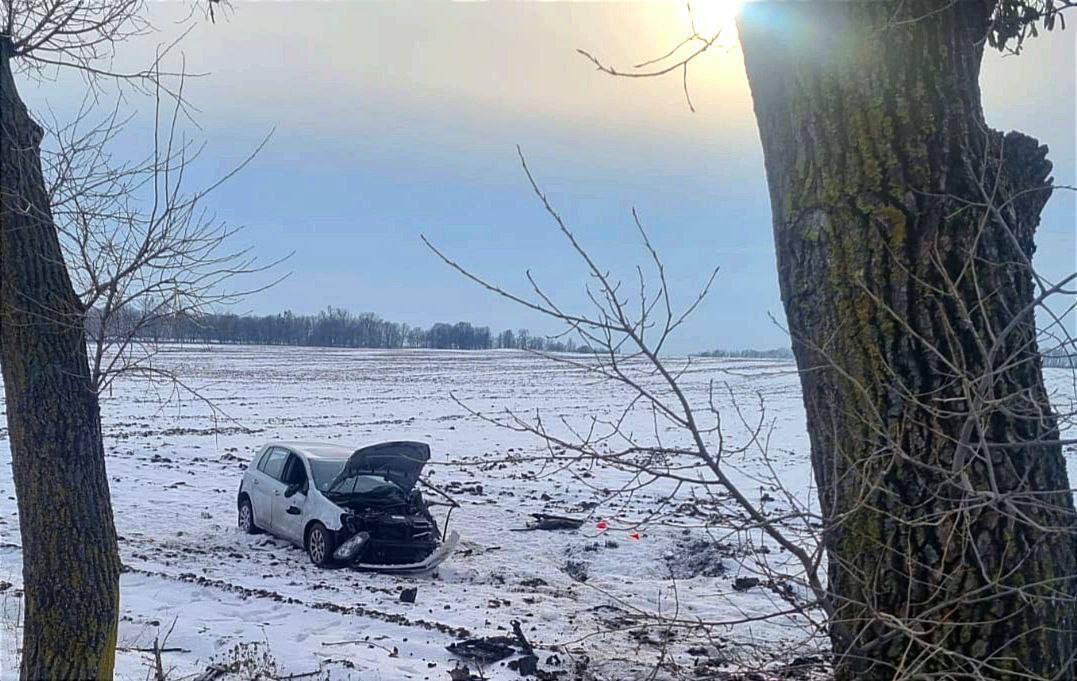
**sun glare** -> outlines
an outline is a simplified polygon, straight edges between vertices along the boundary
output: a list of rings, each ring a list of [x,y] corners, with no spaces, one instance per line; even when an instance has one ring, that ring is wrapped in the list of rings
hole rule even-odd
[[[736,18],[744,0],[696,0],[689,5],[694,25],[701,36],[711,36],[720,31],[720,36],[716,42],[719,46],[731,46],[737,43],[737,35]]]

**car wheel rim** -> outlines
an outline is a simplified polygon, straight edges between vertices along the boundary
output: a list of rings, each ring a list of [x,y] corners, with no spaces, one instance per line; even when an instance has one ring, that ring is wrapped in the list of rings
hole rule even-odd
[[[244,530],[249,530],[251,525],[251,508],[245,504],[240,508],[239,519],[239,527]]]
[[[323,533],[319,530],[314,530],[311,535],[310,540],[310,555],[314,563],[321,563],[324,557],[325,547]]]

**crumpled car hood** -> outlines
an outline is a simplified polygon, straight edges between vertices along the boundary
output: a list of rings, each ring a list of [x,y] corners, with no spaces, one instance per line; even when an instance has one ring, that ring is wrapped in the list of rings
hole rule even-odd
[[[370,475],[381,476],[399,486],[405,493],[409,493],[417,483],[423,468],[430,458],[430,447],[424,442],[396,441],[376,444],[361,448],[354,452],[336,478],[327,488],[331,490],[342,480],[355,475]]]

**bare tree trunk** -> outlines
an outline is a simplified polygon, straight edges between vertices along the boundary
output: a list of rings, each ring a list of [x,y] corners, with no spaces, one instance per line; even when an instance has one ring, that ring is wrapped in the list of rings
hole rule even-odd
[[[23,549],[25,606],[22,679],[112,679],[118,614],[120,564],[104,461],[98,402],[88,367],[82,308],[74,292],[65,267],[42,176],[40,160],[41,129],[29,115],[16,90],[11,67],[11,41],[0,36],[0,356]]]
[[[802,383],[815,472],[828,531],[829,586],[837,612],[830,634],[839,659],[839,679],[882,679],[942,673],[946,678],[1077,678],[1077,546],[1073,505],[1056,425],[1044,388],[1034,320],[1033,233],[1048,195],[1046,149],[1025,134],[990,131],[984,122],[978,78],[992,2],[748,3],[740,22],[741,40],[765,156],[781,289]]]

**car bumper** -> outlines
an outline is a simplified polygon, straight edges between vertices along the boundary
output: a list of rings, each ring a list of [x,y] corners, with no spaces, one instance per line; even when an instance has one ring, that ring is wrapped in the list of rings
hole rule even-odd
[[[458,532],[452,531],[446,539],[431,554],[421,561],[407,564],[384,564],[354,563],[349,567],[362,571],[374,571],[393,574],[419,574],[433,570],[448,558],[454,551],[460,539]]]

